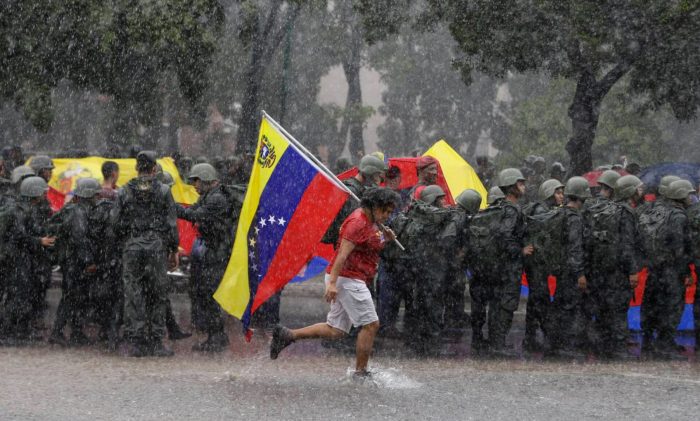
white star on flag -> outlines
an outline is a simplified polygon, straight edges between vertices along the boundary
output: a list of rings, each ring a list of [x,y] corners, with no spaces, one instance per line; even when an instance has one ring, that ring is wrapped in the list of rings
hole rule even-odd
[[[254,247],[256,243],[255,239],[251,237],[249,242],[251,247]]]
[[[252,250],[249,254],[250,258],[253,259],[254,257],[255,256],[253,251]]]
[[[281,216],[278,220],[279,225],[284,226],[284,225],[287,221],[282,217]]]
[[[259,222],[259,223],[262,227],[266,226],[266,222],[264,218],[261,218]]]
[[[271,223],[269,224],[274,224],[275,222],[275,217],[272,215],[270,215],[268,221]]]
[[[255,227],[255,233],[258,234],[259,234],[260,228],[256,226]]]

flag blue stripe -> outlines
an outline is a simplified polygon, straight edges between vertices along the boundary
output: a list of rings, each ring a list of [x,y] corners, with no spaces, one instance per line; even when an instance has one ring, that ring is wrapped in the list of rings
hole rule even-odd
[[[280,162],[276,166],[261,195],[255,217],[250,227],[247,237],[249,253],[248,260],[249,279],[251,286],[251,297],[254,297],[253,290],[265,276],[270,264],[274,257],[280,242],[287,228],[287,224],[292,217],[305,191],[314,178],[318,174],[318,170],[305,159],[297,150],[290,146],[280,158]]]

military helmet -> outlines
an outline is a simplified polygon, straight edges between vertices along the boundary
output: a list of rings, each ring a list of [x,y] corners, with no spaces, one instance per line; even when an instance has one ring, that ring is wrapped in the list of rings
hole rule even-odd
[[[691,194],[695,192],[695,188],[689,180],[680,179],[671,183],[666,190],[665,196],[669,199],[676,200],[684,200]]]
[[[211,164],[205,163],[200,163],[193,166],[188,175],[188,179],[199,179],[202,181],[208,182],[218,180],[218,175],[215,169]]]
[[[615,189],[615,183],[621,176],[617,171],[611,170],[605,170],[596,180],[597,183],[608,187],[611,189]]]
[[[149,171],[155,167],[157,163],[157,156],[155,151],[145,150],[139,152],[136,156],[136,165],[137,171],[143,171],[141,170]]]
[[[582,177],[576,176],[569,179],[566,184],[564,191],[564,195],[581,199],[592,198],[589,185],[587,180]]]
[[[619,178],[616,183],[615,188],[615,197],[619,199],[628,199],[634,195],[638,187],[643,184],[641,180],[637,177],[632,175],[626,175]]]
[[[43,155],[37,155],[32,158],[29,165],[36,173],[44,169],[55,169],[53,162],[49,156]]]
[[[388,169],[385,163],[381,159],[374,155],[366,155],[360,160],[359,167],[359,172],[364,175],[368,176],[372,176],[379,173],[386,171]]]
[[[100,192],[101,188],[100,184],[96,179],[92,178],[79,178],[76,183],[76,187],[74,191],[75,196],[82,198],[91,198]]]
[[[429,185],[423,189],[420,193],[420,200],[426,203],[433,204],[437,198],[442,197],[446,195],[442,188],[437,185]]]
[[[31,168],[27,166],[24,165],[16,167],[12,170],[11,176],[11,180],[14,185],[18,183],[27,177],[36,175],[35,171]]]
[[[673,175],[666,175],[661,178],[658,189],[659,194],[663,196],[666,196],[666,192],[669,185],[672,183],[681,179],[680,177]]]
[[[494,186],[489,189],[488,193],[487,202],[490,205],[494,203],[498,200],[504,198],[505,196],[502,190],[498,186]]]
[[[48,185],[44,179],[40,177],[35,176],[31,176],[23,180],[20,187],[20,195],[25,197],[34,198],[43,196],[48,190]]]
[[[520,181],[526,181],[521,171],[515,168],[506,168],[499,173],[498,179],[498,183],[497,183],[499,187],[506,187],[511,186],[516,184]]]
[[[461,207],[466,211],[471,214],[477,213],[480,207],[482,201],[482,197],[476,190],[470,189],[466,189],[458,195],[455,201]]]
[[[538,196],[539,200],[543,201],[548,199],[554,195],[557,189],[565,187],[559,180],[555,179],[548,179],[541,184],[538,191]]]

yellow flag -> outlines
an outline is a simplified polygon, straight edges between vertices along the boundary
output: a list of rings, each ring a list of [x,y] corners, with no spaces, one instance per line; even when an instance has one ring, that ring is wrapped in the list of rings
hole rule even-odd
[[[99,157],[88,157],[86,158],[61,158],[53,159],[54,167],[52,178],[49,182],[49,186],[65,195],[73,190],[77,179],[91,177],[102,182],[101,166],[106,161],[115,161],[119,167],[119,178],[117,185],[122,186],[137,175],[135,159],[110,159]],[[163,170],[171,175],[174,181],[171,191],[176,202],[189,205],[194,204],[199,197],[194,187],[186,184],[181,178],[172,158],[166,157],[158,160]],[[31,159],[26,163],[29,165]]]
[[[480,193],[482,200],[481,209],[487,207],[487,191],[480,180],[474,169],[444,140],[439,140],[423,155],[435,157],[440,163],[440,166],[445,177],[448,187],[453,198],[455,198],[466,189],[473,189]]]

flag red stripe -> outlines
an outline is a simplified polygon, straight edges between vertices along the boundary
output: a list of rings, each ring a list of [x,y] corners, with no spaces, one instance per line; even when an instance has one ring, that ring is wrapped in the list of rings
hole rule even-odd
[[[251,309],[251,314],[255,312],[257,308],[278,291],[296,275],[301,267],[312,257],[312,253],[316,246],[327,229],[330,222],[339,211],[349,195],[337,187],[322,175],[317,174],[305,191],[297,207],[277,248],[275,255],[268,268],[267,273],[259,285]],[[311,251],[304,253],[299,253],[300,249]],[[318,224],[322,221],[328,222]]]

